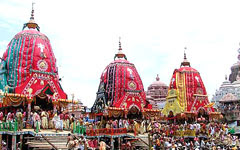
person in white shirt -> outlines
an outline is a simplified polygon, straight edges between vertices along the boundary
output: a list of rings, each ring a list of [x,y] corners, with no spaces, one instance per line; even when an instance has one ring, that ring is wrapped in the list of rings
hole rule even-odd
[[[195,147],[198,148],[200,147],[200,145],[197,139],[195,142]]]
[[[204,148],[203,149],[205,148],[205,143],[203,139],[201,141],[200,148]]]
[[[201,126],[199,125],[201,124],[197,123],[196,124],[197,131],[200,131]]]

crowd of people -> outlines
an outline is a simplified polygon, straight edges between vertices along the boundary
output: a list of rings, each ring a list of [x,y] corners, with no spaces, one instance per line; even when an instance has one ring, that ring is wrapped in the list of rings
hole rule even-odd
[[[78,150],[89,150],[89,149],[93,150],[97,149],[99,150],[103,150],[110,149],[110,146],[106,144],[107,143],[103,140],[99,142],[98,143],[98,139],[95,138],[91,139],[85,139],[84,136],[80,136],[79,138],[74,135],[73,135],[69,133],[68,136],[66,145],[69,150],[77,149]]]
[[[239,104],[238,103],[234,105],[230,104],[221,104],[218,106],[221,111],[226,111],[239,110],[240,108]]]
[[[18,109],[15,113],[13,112],[8,111],[7,115],[4,115],[3,112],[0,112],[0,123],[4,122],[8,124],[7,128],[8,127],[9,129],[9,123],[12,123],[14,127],[14,122],[17,122],[18,128],[17,126],[18,131],[22,131],[23,128],[33,128],[39,132],[42,130],[40,129],[56,129],[56,133],[59,130],[73,130],[73,124],[76,119],[74,115],[75,114],[69,115],[68,111],[67,113],[61,112],[58,111],[54,113],[52,110],[41,110],[43,109],[35,110],[30,113],[29,117],[25,111],[24,113],[22,109]]]
[[[7,115],[4,115],[3,112],[0,112],[0,123],[8,123],[8,126],[6,127],[10,128],[9,125],[9,123],[12,123],[12,124],[12,128],[14,125],[13,123],[15,122],[19,123],[18,124],[18,130],[21,131],[25,126],[26,128],[26,112],[22,112],[24,111],[21,109],[17,110],[14,114],[13,112],[8,112]],[[3,130],[3,125],[1,127]]]
[[[45,129],[56,129],[56,132],[58,132],[58,130],[71,130],[73,127],[70,126],[74,123],[75,119],[74,115],[69,115],[69,113],[59,112],[54,113],[52,110],[47,111],[43,110],[39,110],[41,111],[35,111],[35,112],[30,114],[30,118],[29,122],[30,126],[35,128],[36,129],[38,128],[40,131],[40,128]]]
[[[82,126],[85,126],[87,130],[96,129],[109,128],[126,128],[128,132],[132,132],[136,136],[139,134],[149,133],[150,135],[153,147],[151,148],[156,150],[161,149],[240,149],[240,139],[236,136],[230,134],[229,129],[230,129],[227,123],[222,123],[202,121],[202,122],[194,121],[196,122],[189,123],[185,121],[185,123],[170,123],[170,121],[164,122],[160,122],[157,120],[147,120],[125,119],[109,119],[106,121],[105,119],[101,119],[101,121],[92,121],[86,117],[84,118],[76,118],[75,116],[68,113],[60,112],[55,113],[51,110],[48,111],[40,109],[30,113],[29,117],[22,109],[18,109],[15,113],[9,111],[6,116],[0,111],[0,122],[17,122],[19,132],[24,128],[34,128],[35,130],[48,129],[64,130],[73,131],[73,123],[76,123]],[[73,147],[83,149],[86,147],[98,148],[102,144],[102,147],[109,147],[105,144],[101,143],[96,142],[98,139],[92,139],[86,140],[83,136],[79,139],[70,135],[68,139],[67,147]]]
[[[151,133],[152,137],[153,145],[153,149],[159,150],[160,149],[216,149],[239,149],[240,147],[240,139],[236,136],[230,134],[229,129],[227,124],[217,123],[212,122],[210,123],[201,123],[195,122],[197,123],[174,124],[163,124],[156,122],[152,122],[150,126],[151,130],[149,133]],[[178,134],[180,133],[184,133],[182,135]]]
[[[151,148],[156,150],[161,149],[240,149],[240,138],[230,133],[230,129],[231,129],[227,123],[209,122],[205,120],[197,121],[190,123],[184,122],[186,123],[174,123],[166,122],[162,123],[157,120],[156,121],[150,120],[141,120],[119,119],[120,120],[114,119],[116,120],[110,120],[102,122],[95,122],[94,125],[91,125],[90,128],[126,128],[128,132],[133,132],[135,135],[147,133],[150,133],[153,147]]]

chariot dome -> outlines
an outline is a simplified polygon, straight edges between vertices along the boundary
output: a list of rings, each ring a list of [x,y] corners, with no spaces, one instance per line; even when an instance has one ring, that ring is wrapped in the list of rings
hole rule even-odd
[[[135,114],[142,111],[150,105],[146,100],[146,97],[142,81],[136,69],[134,64],[128,61],[126,55],[122,51],[121,44],[119,41],[119,48],[118,53],[114,56],[114,61],[109,64],[104,70],[101,75],[99,87],[97,92],[97,96],[94,104],[91,111],[99,113],[107,109],[116,109],[123,110],[128,113]]]
[[[40,32],[40,28],[34,20],[34,10],[32,10],[30,21],[23,26],[23,30],[14,36],[8,45],[6,50],[1,60],[0,72],[1,78],[0,87],[2,92],[11,93],[22,95],[27,95],[31,97],[37,96],[42,97],[47,97],[50,99],[66,99],[67,97],[60,84],[58,74],[58,69],[56,63],[56,59],[53,52],[50,42],[47,36]]]
[[[208,96],[203,82],[199,72],[195,69],[191,67],[190,62],[187,60],[185,52],[184,55],[184,59],[179,69],[175,69],[172,76],[170,83],[168,92],[167,101],[162,113],[167,116],[175,116],[178,114],[185,113],[189,113],[198,114],[199,112],[207,114],[214,111],[214,110],[211,103],[209,103]]]

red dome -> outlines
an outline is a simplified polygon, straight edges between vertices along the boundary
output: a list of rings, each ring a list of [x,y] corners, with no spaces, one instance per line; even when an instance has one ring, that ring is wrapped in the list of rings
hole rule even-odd
[[[202,80],[199,72],[195,69],[191,67],[190,66],[190,62],[188,62],[185,54],[184,59],[182,63],[180,68],[175,70],[171,79],[167,98],[167,102],[164,108],[163,113],[167,116],[171,110],[175,115],[186,111],[189,112],[197,112],[201,109],[205,110],[206,112],[210,112],[214,111],[212,107],[207,107],[209,103],[209,102],[206,90]]]
[[[134,65],[128,61],[127,60],[125,54],[122,53],[120,48],[119,53],[114,56],[118,58],[109,64],[104,70],[101,76],[101,78],[99,88],[97,94],[97,98],[92,108],[94,111],[103,109],[105,107],[111,107],[124,108],[128,110],[132,108],[133,107],[137,108],[139,111],[143,109],[146,105],[146,98],[142,81]]]
[[[50,89],[54,94],[54,98],[67,98],[66,94],[62,91],[59,81],[58,74],[56,64],[56,59],[52,50],[49,39],[43,34],[33,29],[24,30],[14,36],[14,37],[8,45],[7,49],[4,54],[3,58],[6,62],[7,73],[7,77],[8,85],[12,88],[14,92],[21,94],[29,94],[36,95],[43,91],[42,90],[51,88]]]

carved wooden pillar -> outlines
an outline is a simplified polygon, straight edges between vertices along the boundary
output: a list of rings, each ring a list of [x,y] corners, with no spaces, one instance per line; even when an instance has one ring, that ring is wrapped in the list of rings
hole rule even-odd
[[[22,150],[23,142],[23,134],[21,134],[20,137],[20,144],[18,148],[20,148]]]
[[[28,116],[27,121],[28,119],[27,123],[28,122],[30,121],[31,109],[32,98],[27,98],[28,110]]]
[[[121,140],[119,136],[118,139],[118,150],[121,150]]]
[[[16,140],[17,140],[16,137],[17,139],[17,135],[15,134],[13,134],[12,137],[12,150],[16,150],[17,144]]]

